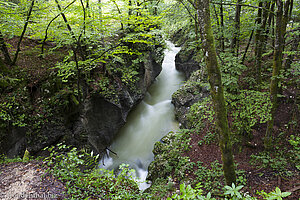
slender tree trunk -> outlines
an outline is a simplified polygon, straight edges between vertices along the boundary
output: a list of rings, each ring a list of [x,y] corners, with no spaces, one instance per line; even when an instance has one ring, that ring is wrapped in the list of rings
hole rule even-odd
[[[11,65],[12,61],[10,56],[9,53],[8,49],[7,48],[6,44],[4,40],[4,37],[1,31],[0,32],[0,48],[4,56],[4,62],[9,65]]]
[[[275,48],[275,17],[273,16],[272,24],[271,28],[272,27],[271,31],[272,39],[271,43],[273,48]]]
[[[195,14],[194,21],[195,25],[194,23],[195,27],[195,33],[197,43],[199,41],[199,37],[198,34],[199,36],[198,31],[198,25],[197,18],[197,14]],[[198,44],[197,47],[198,49]]]
[[[0,56],[0,70],[2,71],[4,67],[4,62]]]
[[[75,3],[76,0],[74,0],[66,6],[61,12],[52,19],[50,21],[47,26],[45,31],[45,35],[43,40],[41,50],[41,54],[45,53],[44,52],[44,47],[46,43],[46,41],[48,37],[48,31],[50,26],[52,22],[60,16],[62,12],[63,12],[70,6],[74,3]]]
[[[260,86],[262,78],[261,74],[262,72],[262,57],[263,51],[265,44],[265,30],[268,17],[268,11],[270,6],[270,2],[264,2],[263,5],[262,17],[259,29],[256,36],[256,62],[257,78],[257,82],[258,86]]]
[[[74,41],[77,46],[77,48],[73,48],[74,54],[76,53],[76,49],[78,50],[79,48],[79,54],[83,60],[86,60],[86,56],[85,53],[86,53],[82,48],[82,47],[80,43],[80,37],[78,40],[75,35],[75,34],[72,29],[68,22],[68,21],[64,13],[63,14],[63,10],[60,5],[58,1],[59,0],[55,0],[55,1],[60,12],[60,14],[62,17],[67,27],[67,28],[71,35]]]
[[[243,65],[246,57],[246,55],[247,53],[252,39],[254,32],[254,30],[252,30],[247,44],[243,57],[241,62]]]
[[[83,11],[83,18],[84,16],[83,25],[83,34],[85,37],[86,31],[86,9],[84,5],[83,0],[80,0]]]
[[[259,86],[261,83],[261,57],[259,56],[261,52],[261,46],[262,48],[261,41],[261,36],[262,32],[261,28],[262,20],[262,10],[263,2],[259,2],[258,9],[257,17],[256,21],[257,23],[257,27],[255,35],[255,59],[256,65],[255,63],[256,75],[257,85]]]
[[[121,11],[118,5],[115,0],[112,0],[117,9],[120,16],[122,15]],[[123,24],[124,23],[120,22],[121,28],[122,31],[124,28]]]
[[[132,5],[132,0],[129,0],[128,3],[129,8],[128,12],[129,18],[132,14],[132,7],[131,9]]]
[[[298,50],[298,46],[300,41],[300,35],[296,35],[294,39],[293,40],[291,48],[291,52],[292,51],[296,52]],[[285,66],[284,65],[285,70],[289,69],[291,66],[293,60],[295,56],[294,54],[289,54],[286,59]]]
[[[98,0],[98,5],[99,13],[100,23],[102,20],[102,13],[101,0]]]
[[[223,53],[225,49],[225,44],[224,39],[225,41],[224,32],[224,17],[222,0],[221,0],[220,11],[220,17],[221,21],[220,19],[221,29],[221,40],[220,38],[221,45],[221,49]]]
[[[233,37],[231,43],[231,48],[232,52],[236,52],[236,56],[238,56],[239,50],[239,43],[240,27],[240,18],[241,8],[240,3],[241,5],[242,0],[237,0],[236,7],[235,17],[234,24],[235,30],[234,28]]]
[[[216,117],[216,130],[219,136],[220,140],[219,142],[222,155],[223,167],[224,174],[227,186],[232,184],[236,182],[236,177],[233,158],[232,149],[230,138],[230,131],[228,125],[227,112],[224,97],[224,93],[221,78],[221,74],[218,63],[213,34],[211,26],[209,0],[197,0],[197,9],[199,28],[202,41],[202,48],[204,53],[208,75],[211,88],[211,94],[214,106],[214,109]]]
[[[274,19],[274,13],[273,15],[275,8],[275,2],[274,0],[271,2],[271,6],[268,18],[267,26],[268,25],[266,28],[266,32],[264,40],[265,41],[267,42],[268,40],[269,34],[271,29],[272,31],[273,29],[273,25],[272,23]],[[265,51],[267,45],[266,44],[263,48],[263,51]],[[273,45],[272,46],[273,48]]]
[[[20,51],[20,45],[25,34],[29,21],[32,11],[34,6],[35,0],[32,0],[27,16],[23,29],[23,30],[20,37],[19,41],[18,41],[16,53],[15,52],[14,58],[11,63],[11,65],[14,65],[16,63],[18,56],[18,55]]]
[[[285,20],[283,18],[283,4],[282,0],[277,0],[276,22],[276,27],[275,34],[276,32],[275,45],[274,51],[273,66],[273,70],[272,77],[270,85],[270,95],[272,107],[271,110],[271,119],[268,121],[267,126],[266,134],[264,140],[264,144],[265,148],[269,150],[271,147],[274,122],[275,115],[278,105],[277,100],[277,96],[279,89],[278,85],[280,80],[279,75],[280,75],[280,71],[282,67],[282,60],[284,41],[284,37],[286,26]]]

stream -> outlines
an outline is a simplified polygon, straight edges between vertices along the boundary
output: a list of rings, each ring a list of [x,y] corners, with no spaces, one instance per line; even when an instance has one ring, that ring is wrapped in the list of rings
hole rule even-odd
[[[175,69],[175,57],[181,48],[175,46],[170,42],[166,42],[169,48],[165,50],[165,56],[162,65],[162,70],[155,82],[150,87],[143,101],[139,103],[135,109],[129,114],[125,126],[120,130],[110,148],[112,151],[117,153],[117,156],[110,152],[109,158],[105,158],[104,163],[99,167],[111,170],[112,169],[118,169],[122,163],[129,164],[130,168],[135,169],[140,189],[143,190],[150,186],[145,180],[147,175],[147,168],[154,158],[152,151],[154,146],[154,143],[158,141],[170,131],[176,131],[178,128],[178,123],[175,119],[174,111],[174,107],[171,103],[172,94],[179,88],[184,80],[184,75]]]

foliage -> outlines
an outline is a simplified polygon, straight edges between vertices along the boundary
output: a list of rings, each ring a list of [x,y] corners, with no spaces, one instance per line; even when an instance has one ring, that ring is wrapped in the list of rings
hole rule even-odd
[[[226,90],[231,93],[235,93],[241,90],[240,89],[239,79],[243,71],[248,68],[246,66],[240,63],[240,59],[238,57],[234,57],[231,53],[225,52],[227,53],[222,53],[221,52],[220,57],[222,60],[221,70],[222,74],[222,82],[224,86],[225,90]]]
[[[285,197],[289,196],[292,193],[290,192],[281,192],[280,188],[276,187],[275,191],[273,191],[269,193],[267,193],[263,191],[262,191],[258,193],[265,198],[267,200],[281,200]]]
[[[190,186],[191,185],[185,185],[187,184],[184,183],[180,184],[180,194],[176,194],[175,192],[172,197],[167,198],[168,200],[177,199],[188,200],[192,199],[207,200],[215,200],[215,198],[211,196],[213,196],[210,192],[205,196],[204,197],[200,182],[198,183],[195,189]],[[242,193],[241,189],[242,191],[243,186],[241,185],[236,186],[235,184],[232,184],[232,186],[224,186],[224,195],[226,200],[254,200],[258,199],[256,197],[252,197],[245,193]],[[263,191],[259,192],[259,196],[260,195],[266,200],[281,200],[285,197],[289,196],[292,193],[288,192],[281,192],[281,191],[277,186],[275,190],[270,192],[271,193],[267,193]]]
[[[239,135],[249,136],[252,130],[251,128],[257,124],[265,123],[271,118],[270,113],[271,103],[268,95],[266,92],[262,92],[251,90],[241,90],[238,95],[233,95],[228,93],[226,96],[228,101],[228,107],[231,112],[231,115],[233,119],[233,126],[232,128],[234,132]]]
[[[203,100],[192,105],[187,116],[188,119],[191,124],[191,127],[200,129],[203,128],[206,123],[210,123],[208,124],[212,125],[212,132],[214,128],[214,112],[212,104],[212,101],[210,97],[206,97],[208,98],[201,99]]]
[[[291,157],[290,161],[293,163],[295,163],[295,167],[299,170],[300,170],[300,138],[299,136],[291,135],[289,140],[288,141],[292,146],[292,150],[290,152],[290,157]]]
[[[257,155],[251,155],[251,162],[252,164],[256,164],[259,167],[267,169],[272,169],[274,174],[278,175],[287,176],[292,176],[292,173],[288,170],[287,166],[289,163],[289,159],[284,155],[283,151],[279,151],[274,153],[264,152],[260,153]]]
[[[24,162],[22,158],[19,157],[11,158],[6,157],[4,154],[0,154],[0,164],[14,163],[17,162]]]
[[[185,183],[181,183],[183,184],[180,184],[180,193],[179,195],[175,193],[172,197],[173,198],[167,198],[167,200],[176,199],[180,200],[181,199],[192,200],[198,198],[199,198],[202,193],[202,190],[200,189],[198,189],[200,185],[194,189],[190,186],[192,185],[185,185]]]
[[[212,162],[210,167],[205,167],[202,162],[198,161],[197,164],[197,169],[194,173],[196,176],[196,180],[195,178],[194,183],[202,183],[202,187],[207,191],[211,191],[213,193],[221,190],[222,184],[224,178],[223,175],[222,166],[218,161]]]
[[[66,192],[69,199],[81,199],[98,198],[121,199],[141,199],[149,196],[149,194],[143,194],[139,191],[137,183],[134,180],[133,176],[135,172],[126,165],[120,165],[120,174],[115,175],[113,171],[106,170],[97,168],[99,159],[99,155],[94,155],[83,150],[78,150],[76,147],[72,148],[62,144],[45,149],[50,152],[49,158],[48,156],[45,160],[48,167],[48,171],[65,184],[66,188]]]

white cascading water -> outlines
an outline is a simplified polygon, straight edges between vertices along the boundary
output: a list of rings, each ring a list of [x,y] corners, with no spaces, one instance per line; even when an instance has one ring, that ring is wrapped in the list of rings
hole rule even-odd
[[[135,169],[137,174],[137,180],[140,181],[139,188],[143,190],[150,186],[145,181],[147,174],[147,169],[154,156],[152,152],[155,143],[170,131],[174,131],[178,129],[178,122],[175,121],[174,114],[174,108],[171,102],[171,96],[180,86],[184,78],[183,74],[179,72],[175,69],[175,57],[180,48],[176,47],[171,43],[167,41],[168,48],[165,52],[165,56],[162,65],[162,71],[148,91],[144,99],[128,116],[126,124],[119,132],[117,137],[109,148],[113,151],[117,153],[117,155],[110,153],[110,157],[104,160],[105,165],[101,164],[100,168],[111,169],[118,169],[122,163],[129,164],[130,168]]]

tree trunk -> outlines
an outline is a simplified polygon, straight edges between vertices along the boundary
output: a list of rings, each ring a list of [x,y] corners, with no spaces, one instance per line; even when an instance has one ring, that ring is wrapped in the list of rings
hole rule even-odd
[[[223,53],[225,49],[224,34],[224,17],[222,0],[221,1],[220,10],[220,14],[221,22],[220,20],[221,28],[221,40],[220,38],[221,45],[221,49]]]
[[[256,52],[256,62],[257,78],[257,82],[258,86],[260,86],[262,77],[261,78],[262,64],[262,57],[263,51],[265,44],[265,30],[268,17],[268,11],[270,7],[270,2],[267,2],[263,3],[263,9],[264,7],[262,14],[262,21],[259,28],[259,34],[257,35]]]
[[[4,62],[9,65],[11,65],[12,61],[10,56],[9,53],[9,52],[6,45],[4,39],[4,35],[3,37],[1,30],[0,32],[0,49],[2,52],[4,56]]]
[[[238,56],[239,50],[239,43],[240,27],[240,18],[241,8],[240,3],[241,5],[242,0],[237,0],[236,7],[235,17],[234,24],[235,28],[234,29],[233,36],[231,44],[231,49],[233,53],[236,52],[236,56]]]
[[[259,86],[261,83],[261,56],[260,56],[262,51],[261,38],[262,32],[261,34],[262,20],[262,9],[263,3],[261,2],[259,2],[259,8],[258,10],[256,22],[257,22],[257,27],[255,35],[255,64],[257,85]]]
[[[275,1],[272,1],[271,4],[271,6],[268,18],[268,23],[267,21],[268,26],[266,28],[266,32],[264,40],[265,41],[267,42],[270,31],[271,30],[273,30],[273,26],[272,23],[274,19],[274,13],[275,5]],[[266,47],[266,45],[262,48],[265,49],[262,51],[265,51]],[[272,44],[271,46],[273,47],[274,45]]]
[[[267,124],[267,128],[264,140],[264,144],[265,148],[269,150],[271,148],[272,138],[273,129],[276,110],[278,106],[277,101],[277,97],[278,91],[279,89],[278,84],[280,80],[279,75],[280,75],[280,71],[282,67],[282,60],[284,41],[284,37],[286,26],[285,20],[283,18],[283,4],[282,0],[277,0],[276,22],[275,37],[275,46],[274,51],[273,66],[273,70],[272,77],[270,85],[270,95],[272,107],[271,110],[271,118],[268,122]]]
[[[245,49],[244,55],[243,55],[241,63],[244,64],[245,59],[250,45],[254,32],[254,30],[252,30],[248,41],[247,45]]]
[[[224,174],[227,186],[232,184],[236,182],[236,177],[233,158],[232,152],[232,148],[230,138],[230,131],[228,125],[227,112],[225,104],[223,88],[221,78],[221,74],[218,63],[217,58],[214,40],[213,34],[211,26],[210,15],[209,0],[197,0],[196,4],[198,17],[199,28],[202,41],[202,48],[204,53],[208,75],[211,88],[210,92],[212,97],[216,119],[216,130],[218,135],[220,139],[219,143],[222,155],[223,167]]]
[[[28,12],[26,20],[24,25],[23,30],[21,34],[20,38],[17,45],[17,49],[13,60],[12,59],[11,65],[14,65],[16,63],[18,56],[18,55],[20,51],[20,45],[25,34],[29,21],[32,11],[34,6],[35,0],[32,0],[31,5]]]

